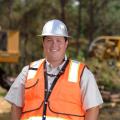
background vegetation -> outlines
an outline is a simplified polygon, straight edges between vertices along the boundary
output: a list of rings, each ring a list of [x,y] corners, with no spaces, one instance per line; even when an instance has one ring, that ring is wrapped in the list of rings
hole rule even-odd
[[[67,26],[69,31],[69,35],[73,37],[69,41],[69,46],[67,51],[67,55],[71,57],[72,59],[76,59],[85,62],[93,72],[97,80],[98,84],[100,88],[109,91],[111,91],[106,93],[120,93],[120,68],[108,64],[106,59],[99,60],[98,58],[94,57],[90,58],[88,53],[88,49],[91,43],[96,37],[104,35],[107,36],[107,35],[116,36],[120,36],[120,0],[0,0],[0,27],[3,30],[16,30],[20,32],[20,58],[18,63],[8,64],[10,63],[0,63],[0,67],[1,67],[6,71],[8,76],[12,76],[16,77],[21,70],[23,66],[28,64],[33,61],[39,59],[43,57],[42,42],[41,38],[36,36],[41,33],[42,28],[44,23],[51,19],[62,19]],[[116,107],[102,109],[100,116],[100,120],[118,120],[119,118],[120,105],[116,105]],[[10,105],[3,100],[3,97],[6,93],[6,91],[0,88],[0,107],[1,105],[0,114],[0,120],[8,120],[10,117]],[[120,61],[119,59],[116,61]]]
[[[18,64],[9,64],[7,63],[1,64],[9,75],[13,75],[16,76],[24,65],[28,64],[32,61],[39,59],[43,57],[42,45],[41,38],[37,37],[36,35],[41,33],[42,28],[45,22],[51,19],[60,19],[64,21],[68,27],[69,31],[69,35],[71,35],[73,39],[70,39],[70,45],[68,49],[67,54],[74,59],[77,59],[86,62],[90,67],[97,77],[98,83],[103,84],[109,88],[114,88],[114,84],[118,87],[119,78],[118,73],[116,76],[116,68],[113,69],[108,66],[104,59],[102,62],[97,60],[97,58],[93,58],[89,60],[91,58],[87,58],[87,53],[88,47],[95,38],[102,35],[106,35],[119,36],[120,34],[120,0],[83,0],[32,0],[34,1],[28,0],[0,0],[0,25],[3,30],[16,30],[20,31],[20,52],[21,56]]]

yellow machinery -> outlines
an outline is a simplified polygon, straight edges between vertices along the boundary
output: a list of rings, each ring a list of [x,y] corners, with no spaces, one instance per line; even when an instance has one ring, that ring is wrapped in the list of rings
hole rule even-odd
[[[0,63],[6,62],[7,63],[17,63],[19,60],[20,53],[19,50],[19,32],[17,31],[0,31]],[[0,70],[0,85],[4,88],[8,90],[13,82],[14,81],[10,81],[7,76],[5,70],[4,72],[4,68],[1,67]]]
[[[19,56],[20,55],[19,52],[19,32],[17,31],[8,31],[6,32],[0,31],[0,62],[14,62],[12,63],[18,62]]]
[[[120,67],[120,36],[99,36],[101,37],[96,37],[98,38],[94,39],[89,48],[89,52],[88,50],[90,56],[94,56],[100,59],[101,60],[108,60],[108,59],[110,60],[114,60],[116,63],[115,62],[116,66]]]

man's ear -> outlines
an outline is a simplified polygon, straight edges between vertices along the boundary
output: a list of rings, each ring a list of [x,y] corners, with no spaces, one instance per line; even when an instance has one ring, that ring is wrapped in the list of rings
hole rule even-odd
[[[68,46],[68,40],[66,40],[66,50]]]

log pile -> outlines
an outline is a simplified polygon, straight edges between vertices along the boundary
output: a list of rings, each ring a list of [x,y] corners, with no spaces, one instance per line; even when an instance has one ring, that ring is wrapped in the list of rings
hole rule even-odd
[[[120,92],[116,92],[118,93],[114,92],[116,93],[110,91],[104,90],[100,90],[104,101],[104,103],[103,107],[114,107],[118,104],[120,104]]]

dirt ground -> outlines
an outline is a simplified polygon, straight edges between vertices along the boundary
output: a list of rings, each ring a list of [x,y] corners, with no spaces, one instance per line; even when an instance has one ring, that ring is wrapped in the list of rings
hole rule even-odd
[[[10,120],[10,104],[6,101],[5,101],[3,97],[0,97],[0,120]]]
[[[117,105],[113,107],[109,107],[101,108],[100,113],[99,120],[120,120],[120,104]],[[8,102],[4,100],[4,94],[3,97],[0,97],[0,120],[10,120],[10,107],[11,107],[9,103]],[[2,92],[5,92],[3,89]],[[0,90],[1,92],[1,87]]]

